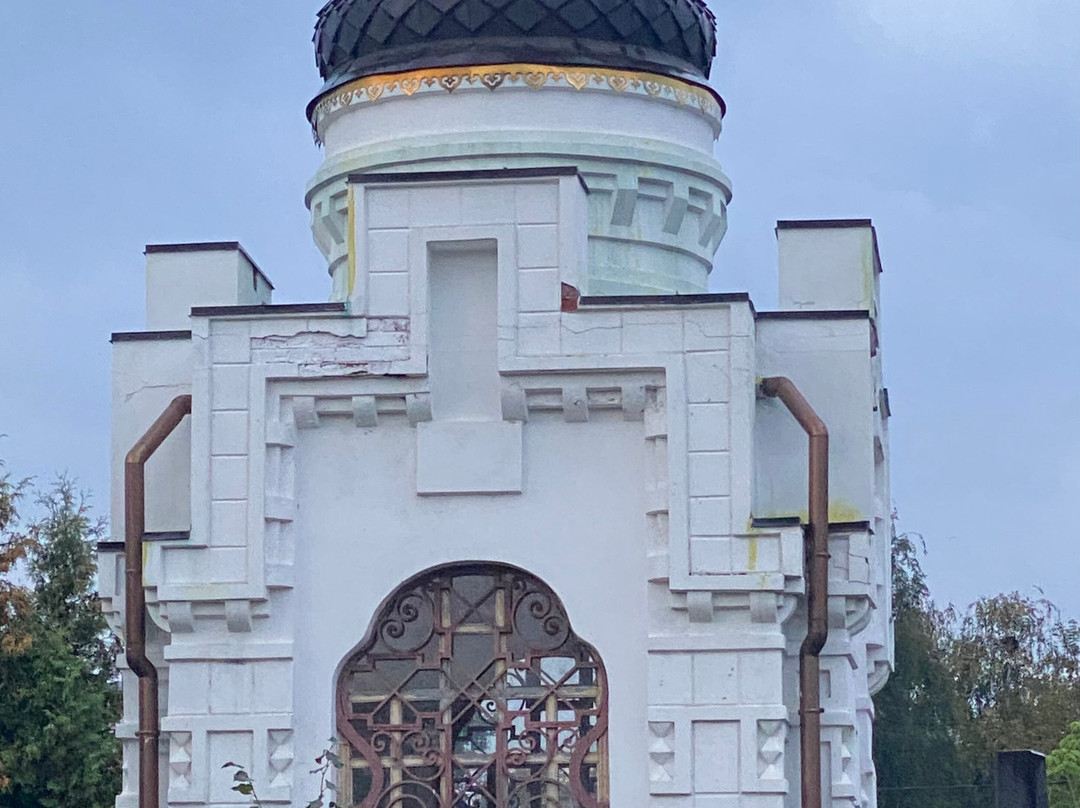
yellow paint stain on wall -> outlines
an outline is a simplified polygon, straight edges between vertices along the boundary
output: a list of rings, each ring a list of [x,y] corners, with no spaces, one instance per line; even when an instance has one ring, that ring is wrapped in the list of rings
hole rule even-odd
[[[861,512],[858,508],[851,504],[842,500],[834,500],[829,503],[828,519],[830,523],[855,522],[867,521],[870,517]],[[756,513],[754,518],[781,518],[798,517],[804,524],[809,522],[809,514],[807,509],[803,509],[796,512],[772,513]],[[747,533],[757,532],[762,529],[753,527],[753,517],[747,523]]]
[[[873,308],[873,294],[875,275],[876,275],[873,245],[873,232],[869,232],[862,246],[862,271],[861,275],[863,296],[868,302],[868,307]]]
[[[751,536],[748,540],[748,571],[755,571],[756,569],[758,550],[758,540],[756,536]]]
[[[849,503],[842,501],[830,501],[829,506],[829,522],[850,522],[865,521],[868,517],[855,507]]]

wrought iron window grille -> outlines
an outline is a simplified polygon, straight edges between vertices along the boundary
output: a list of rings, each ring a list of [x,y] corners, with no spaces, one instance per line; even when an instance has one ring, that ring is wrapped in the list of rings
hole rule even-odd
[[[338,683],[338,731],[346,743],[347,775],[341,789],[344,804],[366,808],[608,808],[607,685],[603,664],[594,648],[575,634],[558,596],[536,577],[510,566],[472,563],[436,568],[404,583],[382,604],[363,641],[345,662]]]

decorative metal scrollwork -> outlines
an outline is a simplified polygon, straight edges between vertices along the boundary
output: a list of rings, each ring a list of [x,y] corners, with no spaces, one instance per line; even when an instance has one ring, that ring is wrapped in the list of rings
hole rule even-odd
[[[348,747],[347,777],[342,790],[347,803],[364,808],[607,808],[607,680],[597,651],[573,633],[566,612],[556,595],[536,577],[504,565],[464,564],[437,568],[405,583],[384,602],[364,641],[345,663],[338,684],[338,728]]]

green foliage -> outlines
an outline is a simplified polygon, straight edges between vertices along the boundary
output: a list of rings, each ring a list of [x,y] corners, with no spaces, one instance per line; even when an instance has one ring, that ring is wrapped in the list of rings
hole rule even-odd
[[[965,713],[964,704],[955,689],[946,654],[949,642],[946,616],[934,607],[918,557],[918,536],[902,535],[893,538],[893,608],[896,666],[885,687],[875,696],[876,718],[874,752],[882,808],[911,805],[932,808],[960,808],[973,804],[972,790],[953,787],[975,784],[975,771],[962,759],[957,743]],[[912,786],[920,787],[916,793],[905,791]]]
[[[310,773],[320,775],[319,792],[315,799],[306,804],[305,808],[337,808],[337,804],[332,800],[328,801],[328,795],[337,791],[337,787],[329,779],[331,769],[341,769],[345,764],[331,748],[325,748],[315,760],[316,766]],[[260,808],[263,804],[257,795],[254,781],[243,766],[230,760],[222,765],[221,769],[234,769],[234,785],[231,789],[243,795],[251,797],[251,804]],[[336,746],[341,742],[331,737],[330,742],[332,746]]]
[[[96,589],[96,560],[92,545],[105,534],[105,521],[93,519],[82,495],[77,494],[71,480],[61,477],[52,490],[38,498],[38,504],[44,508],[45,515],[30,526],[29,570],[34,590],[34,609],[43,623],[62,632],[77,657],[86,661],[92,675],[115,679],[114,664],[118,648],[117,641],[107,630]]]
[[[1080,626],[1074,621],[1063,621],[1054,605],[1044,598],[1033,598],[1014,592],[979,599],[954,623],[948,660],[955,678],[957,691],[965,700],[969,720],[963,737],[965,754],[974,765],[1005,749],[1034,749],[1045,753],[1054,748],[1068,731],[1071,720],[1080,719]]]
[[[102,531],[69,480],[61,478],[38,502],[45,514],[21,535],[6,532],[4,540],[22,542],[31,588],[27,590],[27,606],[4,627],[29,639],[22,647],[0,649],[0,774],[0,804],[14,808],[105,808],[112,805],[120,786],[119,744],[110,729],[120,715],[120,696],[115,667],[116,640],[110,636],[94,591],[95,564],[91,545]],[[16,588],[11,568],[0,569],[7,586]]]
[[[0,476],[0,656],[16,655],[25,652],[31,641],[23,626],[31,607],[31,597],[27,588],[13,580],[16,569],[26,556],[26,538],[9,532],[9,527],[15,523],[18,517],[16,505],[23,493],[26,482],[12,483],[9,475],[4,474]],[[10,781],[0,756],[0,795],[9,787]],[[0,460],[0,470],[4,466]]]
[[[343,769],[344,763],[336,753],[330,748],[326,748],[316,759],[316,768],[312,769],[310,773],[320,775],[319,793],[316,798],[308,803],[306,808],[323,808],[326,803],[328,792],[336,792],[337,787],[328,779],[331,769]],[[331,800],[328,804],[328,808],[337,808],[337,803]],[[332,746],[341,743],[332,737],[330,741]]]
[[[233,777],[234,784],[231,790],[235,791],[242,795],[251,797],[252,804],[258,806],[262,805],[256,791],[254,782],[243,765],[230,761],[222,765],[221,769],[235,769]]]
[[[29,589],[14,580],[16,571],[25,558],[28,538],[11,530],[18,520],[17,505],[25,491],[29,481],[12,482],[9,475],[3,473],[0,477],[0,654],[20,653],[28,647],[31,640],[24,627],[24,622],[32,607],[32,599]],[[4,781],[3,769],[0,767],[0,788]],[[0,470],[4,466],[0,460]]]
[[[992,797],[992,766],[995,752],[1010,749],[1052,750],[1069,730],[1069,722],[1080,718],[1080,624],[1063,620],[1051,602],[1014,592],[980,599],[961,614],[952,607],[942,610],[935,607],[918,560],[919,548],[907,534],[893,538],[894,623],[896,667],[888,683],[874,699],[877,712],[874,745],[881,808],[912,805],[947,808],[989,805]],[[1076,808],[1080,805],[1066,802],[1059,805]],[[1066,751],[1058,759],[1069,760]]]
[[[1047,771],[1050,784],[1050,808],[1080,808],[1080,721],[1074,721],[1070,726],[1069,732],[1047,757]]]

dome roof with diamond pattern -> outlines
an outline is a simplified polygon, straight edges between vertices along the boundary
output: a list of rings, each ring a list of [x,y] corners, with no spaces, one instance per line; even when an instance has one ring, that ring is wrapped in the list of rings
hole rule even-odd
[[[566,66],[594,66],[651,72],[700,82],[707,78],[715,50],[715,19],[702,0],[330,0],[319,13],[314,40],[318,68],[326,82],[320,95],[362,76],[427,68],[528,62]]]

